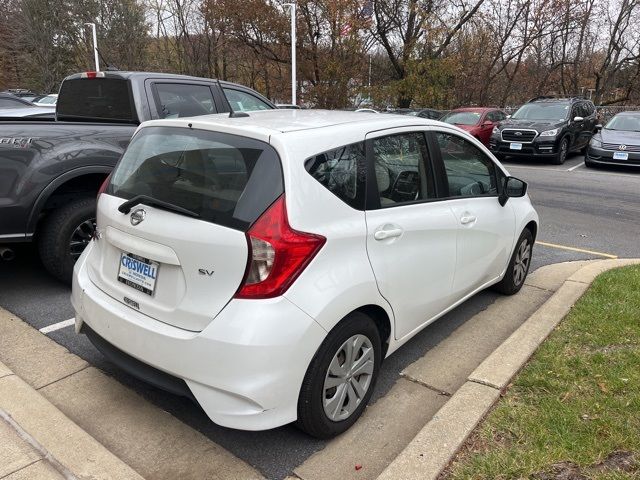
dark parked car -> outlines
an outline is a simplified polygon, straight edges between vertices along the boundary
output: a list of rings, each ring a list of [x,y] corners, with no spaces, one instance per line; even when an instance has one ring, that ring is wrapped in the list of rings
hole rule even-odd
[[[32,103],[10,93],[0,93],[0,109],[11,109],[25,107],[34,106]]]
[[[94,234],[96,194],[128,144],[138,125],[143,121],[153,119],[187,117],[233,111],[273,109],[275,105],[255,91],[243,86],[209,79],[157,73],[127,72],[87,72],[68,77],[62,82],[54,118],[24,118],[0,122],[0,244],[37,240],[42,263],[52,275],[66,281],[70,280],[74,263]]]
[[[488,146],[490,137],[494,128],[508,117],[503,111],[493,108],[468,107],[453,110],[443,116],[440,120],[447,123],[452,124],[461,128],[479,140],[486,146]]]
[[[9,89],[5,91],[0,93],[6,93],[11,94],[18,97],[25,98],[33,98],[39,95],[39,94],[30,90],[26,89]]]
[[[620,113],[616,115],[592,137],[585,159],[585,166],[590,167],[608,164],[627,166],[640,166],[640,111]]]
[[[595,107],[592,102],[583,98],[536,97],[521,107],[508,119],[499,126],[494,128],[490,141],[490,149],[500,159],[509,156],[544,158],[555,164],[563,164],[571,151],[586,151],[597,124]]]

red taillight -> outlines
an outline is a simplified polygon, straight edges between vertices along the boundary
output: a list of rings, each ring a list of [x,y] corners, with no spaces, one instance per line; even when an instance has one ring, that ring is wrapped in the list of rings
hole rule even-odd
[[[98,191],[96,199],[97,197],[98,199],[100,195],[105,192],[110,180],[111,174],[109,174],[105,179],[101,185]]]
[[[283,294],[309,263],[325,243],[326,238],[320,235],[297,231],[291,228],[288,222],[284,196],[282,194],[254,224],[246,234],[249,248],[249,257],[245,277],[235,297],[246,299],[260,299],[276,297]]]

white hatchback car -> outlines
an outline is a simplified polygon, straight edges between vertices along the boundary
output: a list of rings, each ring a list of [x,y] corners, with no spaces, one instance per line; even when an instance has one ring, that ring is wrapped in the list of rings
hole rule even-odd
[[[225,115],[148,122],[141,126],[98,197],[96,236],[75,265],[72,298],[78,331],[84,333],[115,364],[159,387],[194,398],[216,424],[250,430],[268,429],[295,421],[303,430],[316,437],[329,437],[344,431],[355,422],[368,403],[383,359],[440,316],[489,285],[508,295],[520,290],[528,271],[539,219],[526,194],[526,184],[509,175],[481,143],[454,126],[415,117],[312,110],[272,110],[232,119]]]

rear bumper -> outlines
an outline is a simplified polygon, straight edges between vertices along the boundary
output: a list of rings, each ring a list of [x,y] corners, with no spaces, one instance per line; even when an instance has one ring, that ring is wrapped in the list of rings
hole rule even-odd
[[[261,301],[232,300],[202,332],[193,332],[174,327],[155,320],[132,308],[112,299],[93,284],[87,274],[85,261],[92,248],[91,243],[76,265],[74,272],[72,302],[76,315],[76,329],[80,332],[85,324],[91,329],[91,335],[99,337],[96,346],[102,341],[129,356],[139,364],[133,370],[123,365],[126,370],[156,385],[179,394],[191,394],[213,421],[221,426],[250,430],[260,430],[272,428],[294,421],[297,416],[297,403],[300,387],[310,361],[327,334],[314,320],[284,297]],[[178,389],[169,387],[157,379],[164,376],[170,385],[178,385]],[[179,387],[184,382],[189,392],[180,392]]]

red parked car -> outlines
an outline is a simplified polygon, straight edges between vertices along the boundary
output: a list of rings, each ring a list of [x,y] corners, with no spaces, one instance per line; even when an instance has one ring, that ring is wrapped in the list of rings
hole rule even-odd
[[[441,121],[455,125],[465,130],[472,135],[480,140],[485,146],[489,146],[489,139],[492,133],[493,128],[502,121],[506,119],[507,115],[499,109],[491,108],[469,107],[456,109],[451,111],[440,119]]]

